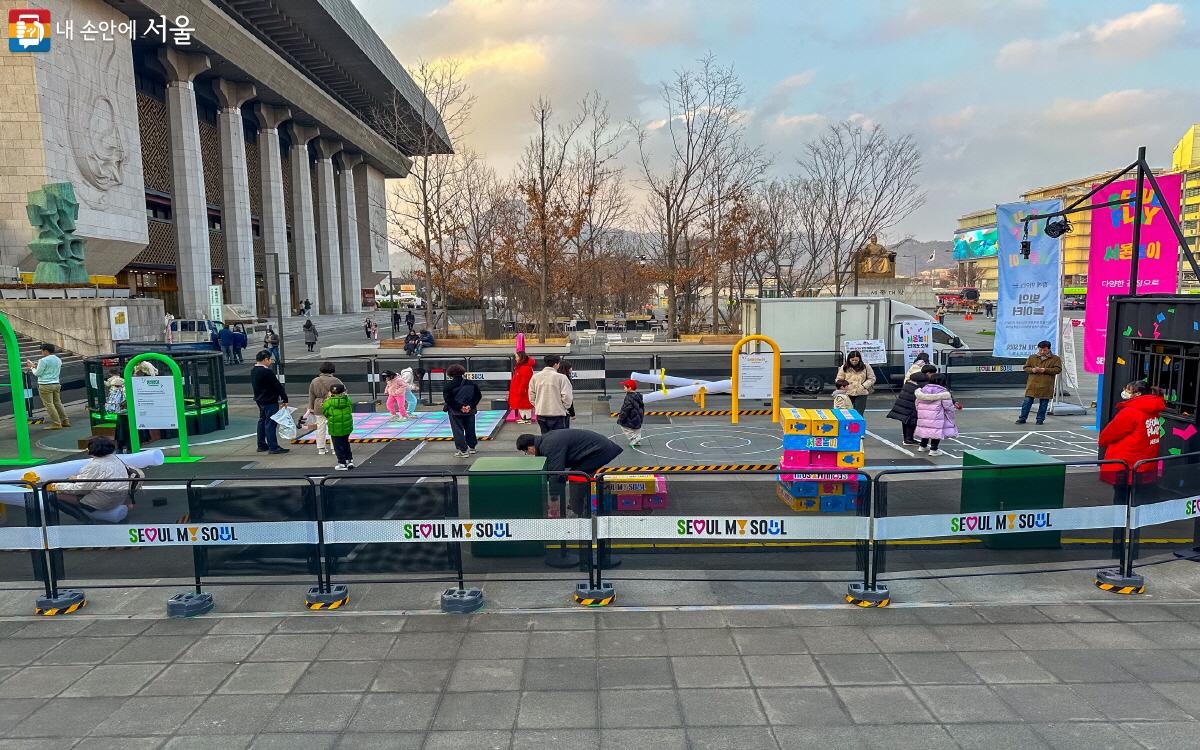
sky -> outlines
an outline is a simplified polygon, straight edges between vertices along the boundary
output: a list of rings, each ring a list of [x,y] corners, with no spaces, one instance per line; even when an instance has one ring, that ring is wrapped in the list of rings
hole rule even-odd
[[[921,181],[928,202],[892,232],[892,239],[949,240],[961,214],[1017,199],[1023,191],[1127,165],[1145,144],[1152,166],[1169,165],[1173,146],[1191,124],[1200,122],[1200,48],[1195,42],[1200,2],[1123,2],[1116,0],[821,0],[353,0],[406,68],[422,60],[459,59],[477,101],[465,144],[484,154],[502,176],[511,172],[532,130],[528,105],[543,94],[565,113],[589,90],[605,96],[614,119],[648,124],[662,117],[658,84],[708,53],[737,71],[748,94],[742,104],[747,134],[773,157],[772,177],[793,174],[804,144],[833,122],[851,120],[895,134],[912,133],[923,153]]]

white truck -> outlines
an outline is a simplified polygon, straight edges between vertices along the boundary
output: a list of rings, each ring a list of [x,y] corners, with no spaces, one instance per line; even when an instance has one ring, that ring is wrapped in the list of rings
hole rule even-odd
[[[882,340],[887,350],[887,363],[874,365],[880,383],[900,384],[904,377],[903,341],[900,324],[914,320],[933,320],[932,316],[919,308],[887,298],[869,297],[815,297],[811,298],[758,298],[741,300],[743,334],[760,334],[770,337],[780,345],[784,387],[810,394],[819,393],[832,382],[846,341],[865,340]],[[960,337],[943,325],[933,322],[933,345],[936,353],[965,347]]]

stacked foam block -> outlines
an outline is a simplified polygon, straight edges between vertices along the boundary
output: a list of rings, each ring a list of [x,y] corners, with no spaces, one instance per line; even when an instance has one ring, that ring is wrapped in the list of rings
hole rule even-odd
[[[843,512],[856,510],[859,490],[857,470],[865,465],[863,442],[866,432],[865,420],[857,411],[844,409],[805,409],[789,408],[780,411],[784,431],[783,452],[780,462],[780,497],[792,510],[810,512]]]
[[[630,512],[647,511],[665,508],[667,504],[667,488],[665,475],[630,475],[606,479],[606,490],[614,496],[614,509],[618,511]]]

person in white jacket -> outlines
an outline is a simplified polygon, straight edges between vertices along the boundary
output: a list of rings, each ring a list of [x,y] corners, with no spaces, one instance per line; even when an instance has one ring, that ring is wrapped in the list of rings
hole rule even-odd
[[[542,435],[555,430],[569,428],[569,410],[573,403],[573,387],[569,379],[559,371],[561,366],[561,356],[550,353],[543,358],[544,369],[535,374],[529,384],[528,393]]]
[[[141,472],[128,466],[116,453],[116,444],[112,439],[100,436],[89,439],[87,452],[92,458],[79,473],[65,482],[56,482],[49,486],[59,502],[77,506],[89,516],[98,520],[116,523],[125,519],[132,508],[130,497],[130,479],[140,476]]]

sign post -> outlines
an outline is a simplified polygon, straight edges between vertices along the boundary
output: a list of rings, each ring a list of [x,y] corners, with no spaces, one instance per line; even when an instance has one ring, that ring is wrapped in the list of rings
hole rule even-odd
[[[139,429],[177,429],[180,453],[179,457],[164,457],[166,463],[188,463],[202,460],[203,456],[194,456],[189,453],[187,430],[181,371],[173,359],[164,354],[149,352],[135,356],[126,363],[124,374],[125,381],[131,384],[127,400],[127,414],[131,454],[140,451]],[[143,377],[134,375],[134,369],[141,361],[154,360],[166,365],[170,372],[170,376]]]
[[[731,423],[737,425],[739,414],[739,398],[771,398],[773,406],[772,411],[772,422],[779,422],[780,382],[781,355],[779,345],[771,338],[761,335],[749,335],[741,338],[732,348],[731,355],[732,380],[731,387],[732,402]],[[742,346],[752,341],[761,341],[766,343],[773,349],[773,356],[756,353],[742,354]]]
[[[14,418],[14,429],[17,442],[17,458],[0,458],[0,465],[26,466],[43,463],[45,459],[35,458],[32,454],[22,372],[18,342],[7,316],[0,311],[0,335],[3,339],[8,367],[8,385],[12,399]]]
[[[934,353],[932,341],[933,321],[929,320],[902,321],[901,328],[904,345],[904,365],[906,371],[911,367],[917,355],[921,353],[926,353],[932,358]]]

